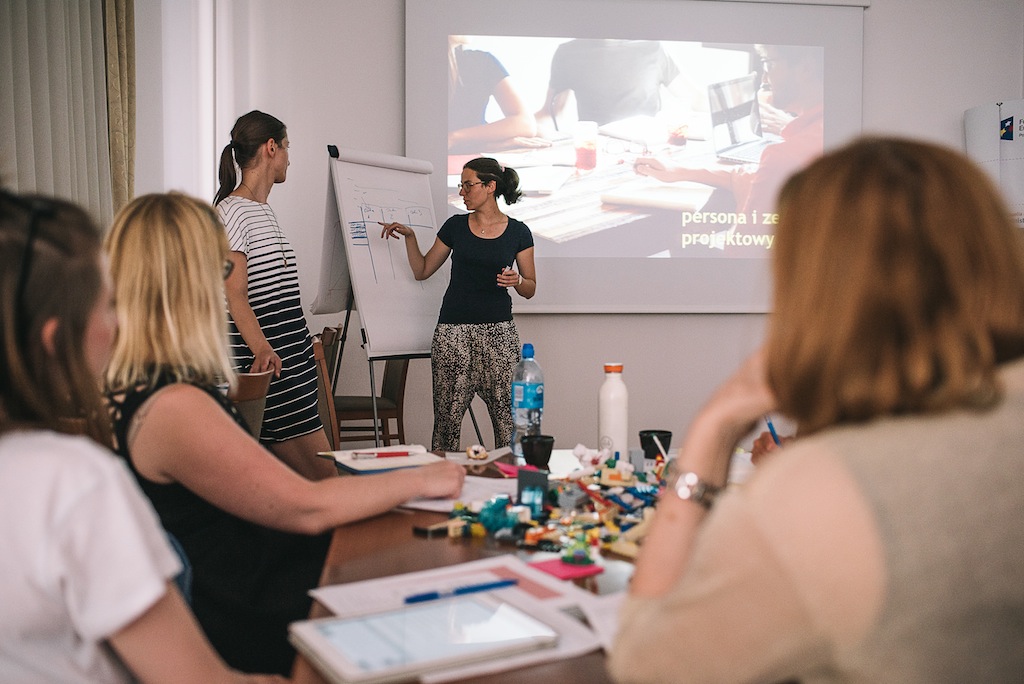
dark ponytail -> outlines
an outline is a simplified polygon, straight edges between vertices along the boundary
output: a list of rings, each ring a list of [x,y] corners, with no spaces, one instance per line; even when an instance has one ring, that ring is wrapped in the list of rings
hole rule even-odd
[[[505,202],[510,205],[515,203],[522,197],[522,193],[519,189],[519,177],[516,171],[510,167],[501,166],[495,159],[484,157],[480,157],[471,160],[462,167],[474,171],[480,180],[486,182],[495,181],[496,185],[495,194],[504,198]]]
[[[280,145],[287,133],[285,125],[273,116],[254,110],[238,118],[231,132],[231,140],[221,152],[219,167],[219,177],[220,185],[213,204],[218,204],[234,190],[238,183],[235,165],[244,170],[252,164],[260,147],[268,140],[272,138]]]

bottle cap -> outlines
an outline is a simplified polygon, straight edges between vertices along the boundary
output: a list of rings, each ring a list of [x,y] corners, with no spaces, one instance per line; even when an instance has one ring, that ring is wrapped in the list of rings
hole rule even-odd
[[[623,363],[604,363],[604,373],[623,373]]]
[[[534,346],[530,343],[524,343],[522,350],[522,358],[534,358]]]

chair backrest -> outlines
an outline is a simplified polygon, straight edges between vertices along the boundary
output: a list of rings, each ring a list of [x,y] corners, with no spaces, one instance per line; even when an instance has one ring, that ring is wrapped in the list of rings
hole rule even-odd
[[[337,375],[337,366],[339,358],[341,334],[340,328],[336,327],[327,326],[323,330],[320,336],[326,363],[327,376],[330,382],[329,385],[331,393],[336,393]]]
[[[259,373],[238,373],[236,383],[229,390],[227,396],[234,404],[236,409],[243,418],[254,438],[259,439],[261,431],[268,390],[272,377],[273,371],[266,371]]]
[[[317,372],[317,401],[319,414],[332,449],[339,449],[340,435],[338,419],[335,409],[331,379],[326,359],[324,347],[321,336],[317,335],[313,337],[313,350]]]
[[[398,407],[401,414],[409,366],[409,358],[389,359],[385,362],[385,368],[381,388],[381,398],[393,400]]]

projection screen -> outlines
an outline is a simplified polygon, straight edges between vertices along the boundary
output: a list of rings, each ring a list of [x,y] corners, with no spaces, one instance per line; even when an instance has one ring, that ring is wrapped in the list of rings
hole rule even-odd
[[[533,300],[515,299],[515,311],[545,313],[764,312],[768,310],[775,193],[790,172],[814,156],[857,135],[861,127],[863,7],[680,0],[472,0],[406,0],[406,155],[432,162],[431,191],[438,220],[465,210],[456,188],[463,163],[476,156],[489,156],[520,173],[523,200],[501,208],[532,228],[539,287]]]

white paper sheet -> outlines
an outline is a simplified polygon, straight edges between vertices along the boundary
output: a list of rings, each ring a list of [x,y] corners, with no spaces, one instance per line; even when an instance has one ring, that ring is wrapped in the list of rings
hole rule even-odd
[[[534,568],[515,556],[509,554],[430,570],[314,589],[309,594],[334,613],[344,616],[401,608],[406,597],[426,591],[450,591],[457,587],[511,578],[519,580],[516,586],[494,591],[494,596],[510,603],[546,622],[559,632],[560,638],[557,647],[470,665],[421,677],[423,682],[442,682],[579,656],[601,647],[601,642],[597,634],[569,615],[573,612],[588,613],[586,606],[596,597],[571,583],[563,581]]]
[[[475,501],[488,501],[494,496],[501,494],[508,495],[514,499],[517,493],[517,479],[493,478],[474,476],[466,476],[460,496],[450,499],[435,499],[417,498],[402,504],[402,508],[447,513],[452,511],[456,502],[460,501],[468,504]]]

